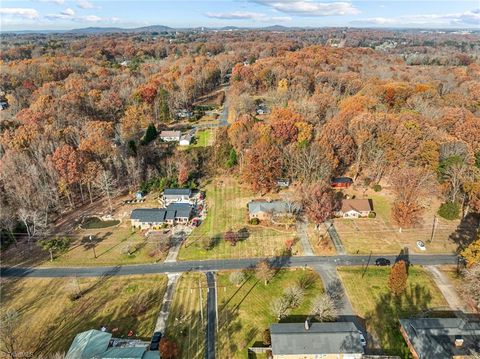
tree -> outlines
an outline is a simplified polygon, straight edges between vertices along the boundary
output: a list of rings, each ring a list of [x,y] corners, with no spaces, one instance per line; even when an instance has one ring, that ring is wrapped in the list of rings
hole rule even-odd
[[[143,145],[147,145],[148,144],[156,138],[158,134],[154,124],[152,123],[150,123],[147,128],[144,136],[141,142]]]
[[[231,230],[230,230],[226,232],[225,231],[224,238],[225,241],[230,243],[232,245],[230,246],[235,246],[238,240],[238,236],[237,233],[236,233]]]
[[[480,309],[480,264],[478,263],[463,271],[465,284],[463,287],[463,291],[467,297],[469,297],[474,303],[477,309]]]
[[[97,188],[98,188],[107,196],[109,205],[110,212],[113,212],[113,209],[111,199],[116,183],[117,183],[111,172],[107,170],[102,170],[99,174],[94,183]]]
[[[335,304],[333,300],[325,293],[320,295],[315,298],[312,304],[311,311],[312,315],[320,322],[326,322],[335,320],[337,316],[337,312]]]
[[[71,241],[69,238],[65,237],[51,237],[53,238],[48,238],[40,240],[39,242],[41,246],[44,250],[48,251],[50,255],[50,259],[53,263],[54,255],[55,254],[65,252],[69,247]]]
[[[319,182],[305,186],[302,192],[302,204],[308,219],[315,223],[322,223],[326,220],[331,217],[334,209],[334,197],[333,192],[327,184],[320,182]]]
[[[406,262],[404,260],[400,260],[392,266],[388,282],[388,286],[390,290],[394,295],[398,296],[402,294],[405,290],[407,286],[407,279],[408,279]]]
[[[272,314],[274,314],[278,321],[279,320],[280,320],[287,316],[290,310],[290,304],[288,300],[288,299],[283,296],[279,298],[276,298],[271,304],[271,310]]]
[[[33,237],[38,235],[46,230],[47,224],[45,216],[38,210],[29,210],[25,208],[20,208],[17,213],[19,218],[24,225],[27,231],[28,241],[30,241]]]
[[[297,284],[287,287],[284,291],[284,296],[287,300],[289,303],[291,308],[295,308],[299,306],[303,301],[305,294],[305,292],[303,288]]]
[[[271,344],[271,336],[270,331],[268,328],[263,331],[262,336],[263,345],[267,347],[269,347]]]
[[[462,250],[461,255],[465,260],[466,262],[467,268],[470,268],[476,265],[480,264],[480,235],[478,235],[476,240],[469,244],[466,248]]]
[[[59,187],[61,191],[65,193],[71,205],[74,205],[71,197],[71,190],[70,186],[75,183],[79,182],[79,174],[80,158],[76,150],[68,145],[64,145],[57,148],[51,157],[52,162],[54,167],[58,173],[59,177]]]
[[[264,284],[267,285],[267,284],[273,277],[275,273],[275,271],[271,266],[268,260],[264,259],[257,264],[256,269],[256,276],[258,280],[264,281]]]
[[[16,354],[18,347],[17,341],[19,337],[18,329],[20,324],[20,317],[17,311],[12,309],[8,309],[1,315],[0,320],[0,350],[9,358],[13,359],[17,357]]]
[[[173,359],[177,357],[178,353],[178,351],[177,344],[171,340],[164,337],[164,338],[161,339],[159,347],[160,357],[163,359]]]
[[[261,140],[250,149],[246,155],[246,164],[243,169],[243,177],[251,186],[255,192],[267,192],[276,187],[276,180],[281,177],[282,164],[282,160],[280,152],[276,146]]]
[[[447,203],[442,203],[437,213],[441,217],[449,220],[453,220],[458,218],[460,213],[460,207],[457,203],[449,202],[445,202]]]
[[[229,279],[231,283],[237,286],[238,286],[245,281],[246,277],[245,272],[240,270],[241,271],[235,271],[230,274]]]

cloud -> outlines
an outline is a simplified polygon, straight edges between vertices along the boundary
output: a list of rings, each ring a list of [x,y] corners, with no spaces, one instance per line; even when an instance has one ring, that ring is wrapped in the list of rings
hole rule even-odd
[[[77,6],[83,9],[91,9],[95,8],[95,7],[91,1],[87,0],[77,0]]]
[[[58,5],[63,5],[65,2],[65,0],[38,0],[36,1],[47,3],[54,3]]]
[[[39,14],[37,10],[30,8],[0,8],[0,15],[5,15],[3,16],[14,18],[31,19],[35,19],[39,17]]]
[[[480,9],[475,9],[461,13],[439,14],[414,15],[389,18],[380,17],[361,19],[353,21],[350,24],[357,25],[390,26],[461,26],[480,25]]]
[[[73,9],[69,8],[66,9],[61,12],[62,15],[70,16],[74,16],[75,15],[75,11]]]
[[[250,0],[252,1],[272,8],[278,11],[291,15],[307,17],[334,16],[356,15],[361,12],[349,2],[320,2],[309,0]]]
[[[108,21],[110,20],[106,19],[102,19],[101,17],[94,15],[90,15],[82,17],[83,20],[90,22],[98,22],[103,20]],[[117,19],[116,17],[115,19]]]
[[[266,22],[277,21],[288,21],[292,20],[291,17],[285,16],[277,16],[271,17],[266,14],[254,12],[234,11],[235,12],[221,13],[215,13],[209,12],[205,13],[205,16],[216,19],[227,20],[250,20]]]

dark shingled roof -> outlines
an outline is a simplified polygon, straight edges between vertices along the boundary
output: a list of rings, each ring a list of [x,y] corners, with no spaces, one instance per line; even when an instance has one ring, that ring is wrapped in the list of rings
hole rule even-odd
[[[352,178],[346,177],[336,177],[331,180],[331,183],[351,183],[353,182]]]
[[[480,350],[480,319],[456,318],[423,318],[417,319],[400,319],[400,323],[408,337],[409,340],[419,357],[421,359],[429,358],[442,359],[452,358],[454,356],[468,355],[471,350]],[[463,345],[459,347],[455,346],[455,339],[463,338]]]
[[[148,223],[162,223],[166,220],[173,220],[176,218],[189,218],[191,213],[192,207],[189,203],[173,203],[164,208],[150,208],[136,209],[132,211],[130,218],[141,222]]]
[[[309,330],[305,330],[305,323],[288,323],[272,324],[270,328],[272,347],[273,355],[329,354],[348,353],[365,353],[360,340],[360,334],[354,323],[350,322],[335,322],[333,323],[311,323]]]
[[[192,191],[190,190],[192,189],[184,188],[168,188],[164,190],[164,195],[167,196],[177,196],[186,195],[190,196]]]

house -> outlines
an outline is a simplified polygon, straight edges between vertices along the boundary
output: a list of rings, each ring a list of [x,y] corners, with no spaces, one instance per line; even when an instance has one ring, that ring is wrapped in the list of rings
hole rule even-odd
[[[112,334],[97,330],[89,330],[76,335],[64,359],[147,359],[160,358],[159,351],[149,351],[147,342],[136,340],[128,340],[112,338]]]
[[[336,177],[331,180],[331,187],[336,188],[344,189],[348,188],[352,185],[353,181],[351,178],[347,177]]]
[[[4,101],[0,101],[0,111],[5,110],[8,108],[8,103]]]
[[[181,137],[181,132],[179,131],[161,131],[160,134],[160,139],[161,139],[166,142],[179,142]]]
[[[364,351],[361,341],[361,334],[353,322],[335,322],[313,323],[306,322],[304,323],[285,323],[273,324],[270,326],[271,342],[271,346],[274,359],[312,359],[316,358],[335,359],[357,359],[362,358]]]
[[[179,145],[182,146],[188,146],[192,143],[193,137],[193,135],[189,133],[187,134],[185,134],[180,137]]]
[[[187,203],[171,203],[165,208],[148,208],[134,209],[131,214],[130,218],[132,227],[144,229],[156,229],[165,224],[175,225],[173,224],[186,224],[190,219],[192,210],[192,206]]]
[[[289,187],[290,183],[291,182],[287,179],[277,179],[276,182],[277,186],[281,188],[285,188]]]
[[[480,318],[475,319],[469,318],[412,318],[408,319],[400,319],[400,330],[412,354],[413,358],[417,359],[436,358],[434,359],[461,358],[473,358],[472,353],[474,351],[480,352]]]
[[[335,214],[339,217],[347,218],[351,218],[368,217],[373,210],[373,203],[371,199],[343,199],[342,202],[342,206],[340,210]]]
[[[189,203],[192,196],[192,190],[187,188],[168,188],[164,190],[163,195],[163,200],[165,205],[176,202],[183,203]]]
[[[248,210],[250,219],[257,218],[260,220],[266,220],[270,219],[274,215],[285,214],[293,212],[297,208],[294,208],[284,201],[278,200],[273,201],[252,201],[248,203]]]

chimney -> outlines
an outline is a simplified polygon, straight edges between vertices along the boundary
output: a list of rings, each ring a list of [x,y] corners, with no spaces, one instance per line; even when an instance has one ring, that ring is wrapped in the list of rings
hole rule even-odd
[[[304,324],[305,328],[305,330],[309,331],[308,330],[310,329],[310,325],[309,320],[311,318],[307,317]]]
[[[463,346],[464,340],[461,336],[456,336],[455,339],[455,347],[457,347],[458,348]]]

